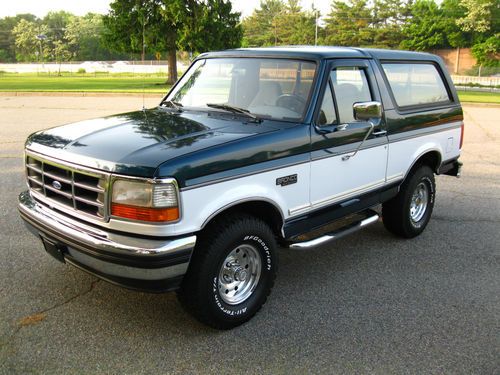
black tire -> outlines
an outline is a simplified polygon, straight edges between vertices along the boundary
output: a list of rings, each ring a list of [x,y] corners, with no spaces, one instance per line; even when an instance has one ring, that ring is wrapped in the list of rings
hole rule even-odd
[[[180,288],[177,293],[179,300],[185,309],[201,322],[217,329],[229,329],[245,323],[257,313],[265,302],[274,284],[277,270],[277,260],[276,243],[273,232],[265,222],[252,216],[244,214],[237,215],[233,214],[216,220],[203,231],[199,237],[188,269]],[[226,286],[225,281],[220,277],[224,263],[236,251],[241,248],[250,249],[255,259],[259,258],[261,263],[260,276],[253,287],[246,290],[253,290],[245,300],[240,303],[234,300],[232,304],[224,302],[229,296],[222,296],[220,288]],[[257,272],[248,272],[247,278],[257,274]],[[236,273],[232,273],[233,281],[237,283]],[[237,293],[237,288],[230,293]]]
[[[382,212],[383,222],[386,229],[395,234],[404,238],[412,238],[422,233],[426,227],[430,219],[433,210],[435,198],[435,183],[434,174],[431,168],[427,165],[415,166],[401,186],[397,196],[382,204]],[[412,199],[417,190],[420,192],[427,190],[427,202],[425,206],[425,210],[418,215],[415,214],[416,210],[412,206]],[[417,199],[418,202],[422,202],[422,199]]]

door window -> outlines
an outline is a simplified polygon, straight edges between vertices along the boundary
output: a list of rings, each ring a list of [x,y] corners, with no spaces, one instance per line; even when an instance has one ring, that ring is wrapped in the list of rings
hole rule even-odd
[[[357,102],[362,102],[371,101],[372,97],[365,70],[359,67],[338,67],[331,71],[330,78],[332,83],[339,114],[339,119],[341,123],[347,123],[355,121],[353,113],[353,104]]]
[[[330,84],[328,84],[326,88],[321,107],[318,120],[318,124],[321,128],[321,126],[327,126],[337,124],[337,119],[334,102]]]

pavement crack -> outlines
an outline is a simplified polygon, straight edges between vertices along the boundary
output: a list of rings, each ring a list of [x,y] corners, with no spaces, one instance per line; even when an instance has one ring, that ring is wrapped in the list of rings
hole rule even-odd
[[[29,317],[21,319],[20,321],[16,322],[16,326],[14,330],[10,336],[4,341],[0,342],[0,348],[7,346],[23,327],[26,327],[30,325],[33,325],[44,320],[47,313],[53,310],[68,304],[72,302],[76,299],[88,294],[94,289],[96,284],[100,281],[100,279],[96,279],[91,282],[90,286],[86,289],[67,299],[62,302],[56,304],[47,308],[34,313],[29,316]],[[24,324],[27,320],[32,320],[33,323]],[[30,319],[30,317],[35,317],[34,319]]]
[[[490,140],[496,140],[496,137],[486,129],[466,110],[465,112],[466,116],[466,121],[467,123],[471,123],[476,126],[483,132],[485,133]]]
[[[50,311],[70,303],[76,299],[85,295],[89,293],[93,290],[95,286],[100,280],[101,279],[97,279],[92,282],[91,283],[89,288],[79,293],[60,303],[54,305],[46,309],[40,311],[35,314],[44,314]]]

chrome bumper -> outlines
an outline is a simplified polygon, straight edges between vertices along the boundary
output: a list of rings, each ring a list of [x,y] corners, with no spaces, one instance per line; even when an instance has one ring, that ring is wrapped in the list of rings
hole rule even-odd
[[[151,291],[164,291],[174,289],[179,285],[187,269],[196,241],[196,235],[177,238],[168,238],[138,237],[105,231],[60,214],[38,203],[31,196],[27,190],[19,195],[19,211],[31,232],[38,236],[43,240],[46,250],[58,259],[69,263],[108,281],[130,288]]]

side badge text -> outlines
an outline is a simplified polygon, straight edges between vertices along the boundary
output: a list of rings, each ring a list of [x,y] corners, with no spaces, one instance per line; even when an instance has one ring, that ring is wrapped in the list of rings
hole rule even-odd
[[[292,184],[297,183],[298,178],[297,175],[298,174],[292,174],[294,175],[291,175],[280,177],[276,179],[276,185],[286,186]]]

